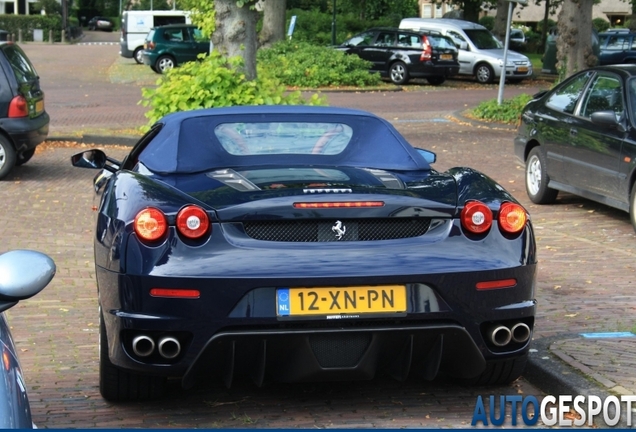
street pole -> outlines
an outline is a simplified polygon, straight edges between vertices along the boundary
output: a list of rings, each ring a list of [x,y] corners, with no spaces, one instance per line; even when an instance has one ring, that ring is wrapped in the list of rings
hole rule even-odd
[[[513,8],[513,2],[509,0],[508,14],[507,18],[506,33],[505,37],[504,46],[503,67],[500,76],[499,88],[498,97],[498,105],[501,105],[503,100],[503,95],[506,76],[507,64],[507,59],[509,43],[509,39]]]

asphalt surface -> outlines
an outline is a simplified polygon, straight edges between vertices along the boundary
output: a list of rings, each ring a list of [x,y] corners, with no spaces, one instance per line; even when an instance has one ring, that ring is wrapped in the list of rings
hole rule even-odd
[[[513,127],[469,121],[462,113],[483,100],[497,98],[497,85],[481,86],[466,80],[450,80],[442,87],[414,84],[396,92],[348,93],[325,93],[331,105],[367,109],[390,120],[414,145],[431,149],[438,154],[437,170],[466,165],[483,171],[506,187],[530,211],[539,245],[538,306],[530,363],[523,378],[507,388],[463,388],[441,380],[430,383],[398,383],[381,379],[366,383],[299,385],[273,385],[258,390],[246,383],[230,390],[202,387],[186,393],[175,387],[172,397],[152,404],[115,405],[101,400],[97,390],[97,316],[92,248],[93,223],[91,181],[96,172],[71,168],[68,157],[95,142],[115,158],[123,158],[129,144],[147,121],[141,101],[141,87],[152,85],[154,77],[142,66],[118,56],[118,46],[86,39],[87,44],[72,45],[22,44],[40,74],[51,122],[51,142],[43,145],[29,163],[16,169],[0,186],[2,251],[20,248],[40,249],[55,258],[59,272],[47,290],[9,311],[30,394],[34,419],[39,427],[375,427],[469,427],[477,395],[516,393],[541,397],[545,394],[600,395],[636,394],[636,339],[629,334],[635,330],[636,295],[634,291],[636,236],[626,213],[564,193],[553,206],[536,206],[525,195],[523,168],[512,154]],[[551,83],[535,82],[505,88],[505,97],[547,88]]]

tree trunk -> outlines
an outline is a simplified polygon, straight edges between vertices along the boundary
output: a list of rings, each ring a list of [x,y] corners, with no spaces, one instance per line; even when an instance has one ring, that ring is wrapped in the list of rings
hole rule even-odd
[[[286,10],[286,0],[265,0],[263,3],[263,25],[258,37],[258,43],[259,47],[268,47],[279,41],[284,40],[285,36]]]
[[[246,1],[242,7],[237,6],[237,0],[215,0],[214,3],[216,22],[216,27],[211,39],[215,49],[229,58],[239,56],[243,58],[244,62],[244,72],[247,80],[255,80],[257,76],[256,67],[256,57],[257,43],[256,26],[258,14],[254,8],[254,1]]]
[[[494,22],[493,30],[492,33],[504,43],[507,29],[506,28],[508,11],[509,7],[509,2],[505,0],[497,0],[497,10]]]
[[[558,18],[557,55],[558,62],[557,68],[565,79],[574,73],[593,66],[597,64],[597,59],[592,50],[592,7],[595,0],[564,0]]]
[[[470,22],[478,23],[479,19],[479,14],[481,10],[481,6],[482,2],[478,0],[465,0],[463,6],[463,10],[464,14],[463,19],[467,21],[472,21]]]

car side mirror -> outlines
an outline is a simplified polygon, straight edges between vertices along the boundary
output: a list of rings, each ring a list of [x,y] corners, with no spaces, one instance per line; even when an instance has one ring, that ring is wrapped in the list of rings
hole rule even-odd
[[[436,161],[436,154],[433,152],[424,149],[418,148],[416,148],[417,152],[424,157],[425,160],[430,164],[435,163]]]
[[[591,114],[590,119],[594,124],[604,127],[615,128],[622,132],[626,131],[624,127],[617,117],[616,113],[612,110],[605,110],[603,111],[598,111]]]
[[[459,43],[458,48],[464,50],[469,50],[467,42],[463,41]]]
[[[107,164],[107,162],[115,163],[120,166],[119,162],[109,159],[102,150],[92,149],[71,156],[71,162],[73,166],[81,168],[98,169],[104,169],[108,171],[114,172],[117,170],[112,166]]]
[[[40,252],[29,250],[13,250],[0,255],[0,274],[3,276],[0,279],[0,312],[9,309],[20,301],[31,297],[37,294],[48,285],[54,276],[56,271],[56,267],[54,261],[48,256]]]

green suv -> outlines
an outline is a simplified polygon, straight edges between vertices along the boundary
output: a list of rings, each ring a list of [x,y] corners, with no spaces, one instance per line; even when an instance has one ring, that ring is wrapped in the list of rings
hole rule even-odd
[[[144,43],[144,49],[141,54],[144,64],[149,65],[153,71],[162,74],[168,70],[185,62],[196,60],[198,55],[209,53],[210,49],[210,40],[204,37],[200,29],[193,25],[183,24],[171,24],[163,26],[152,28],[148,34]]]

